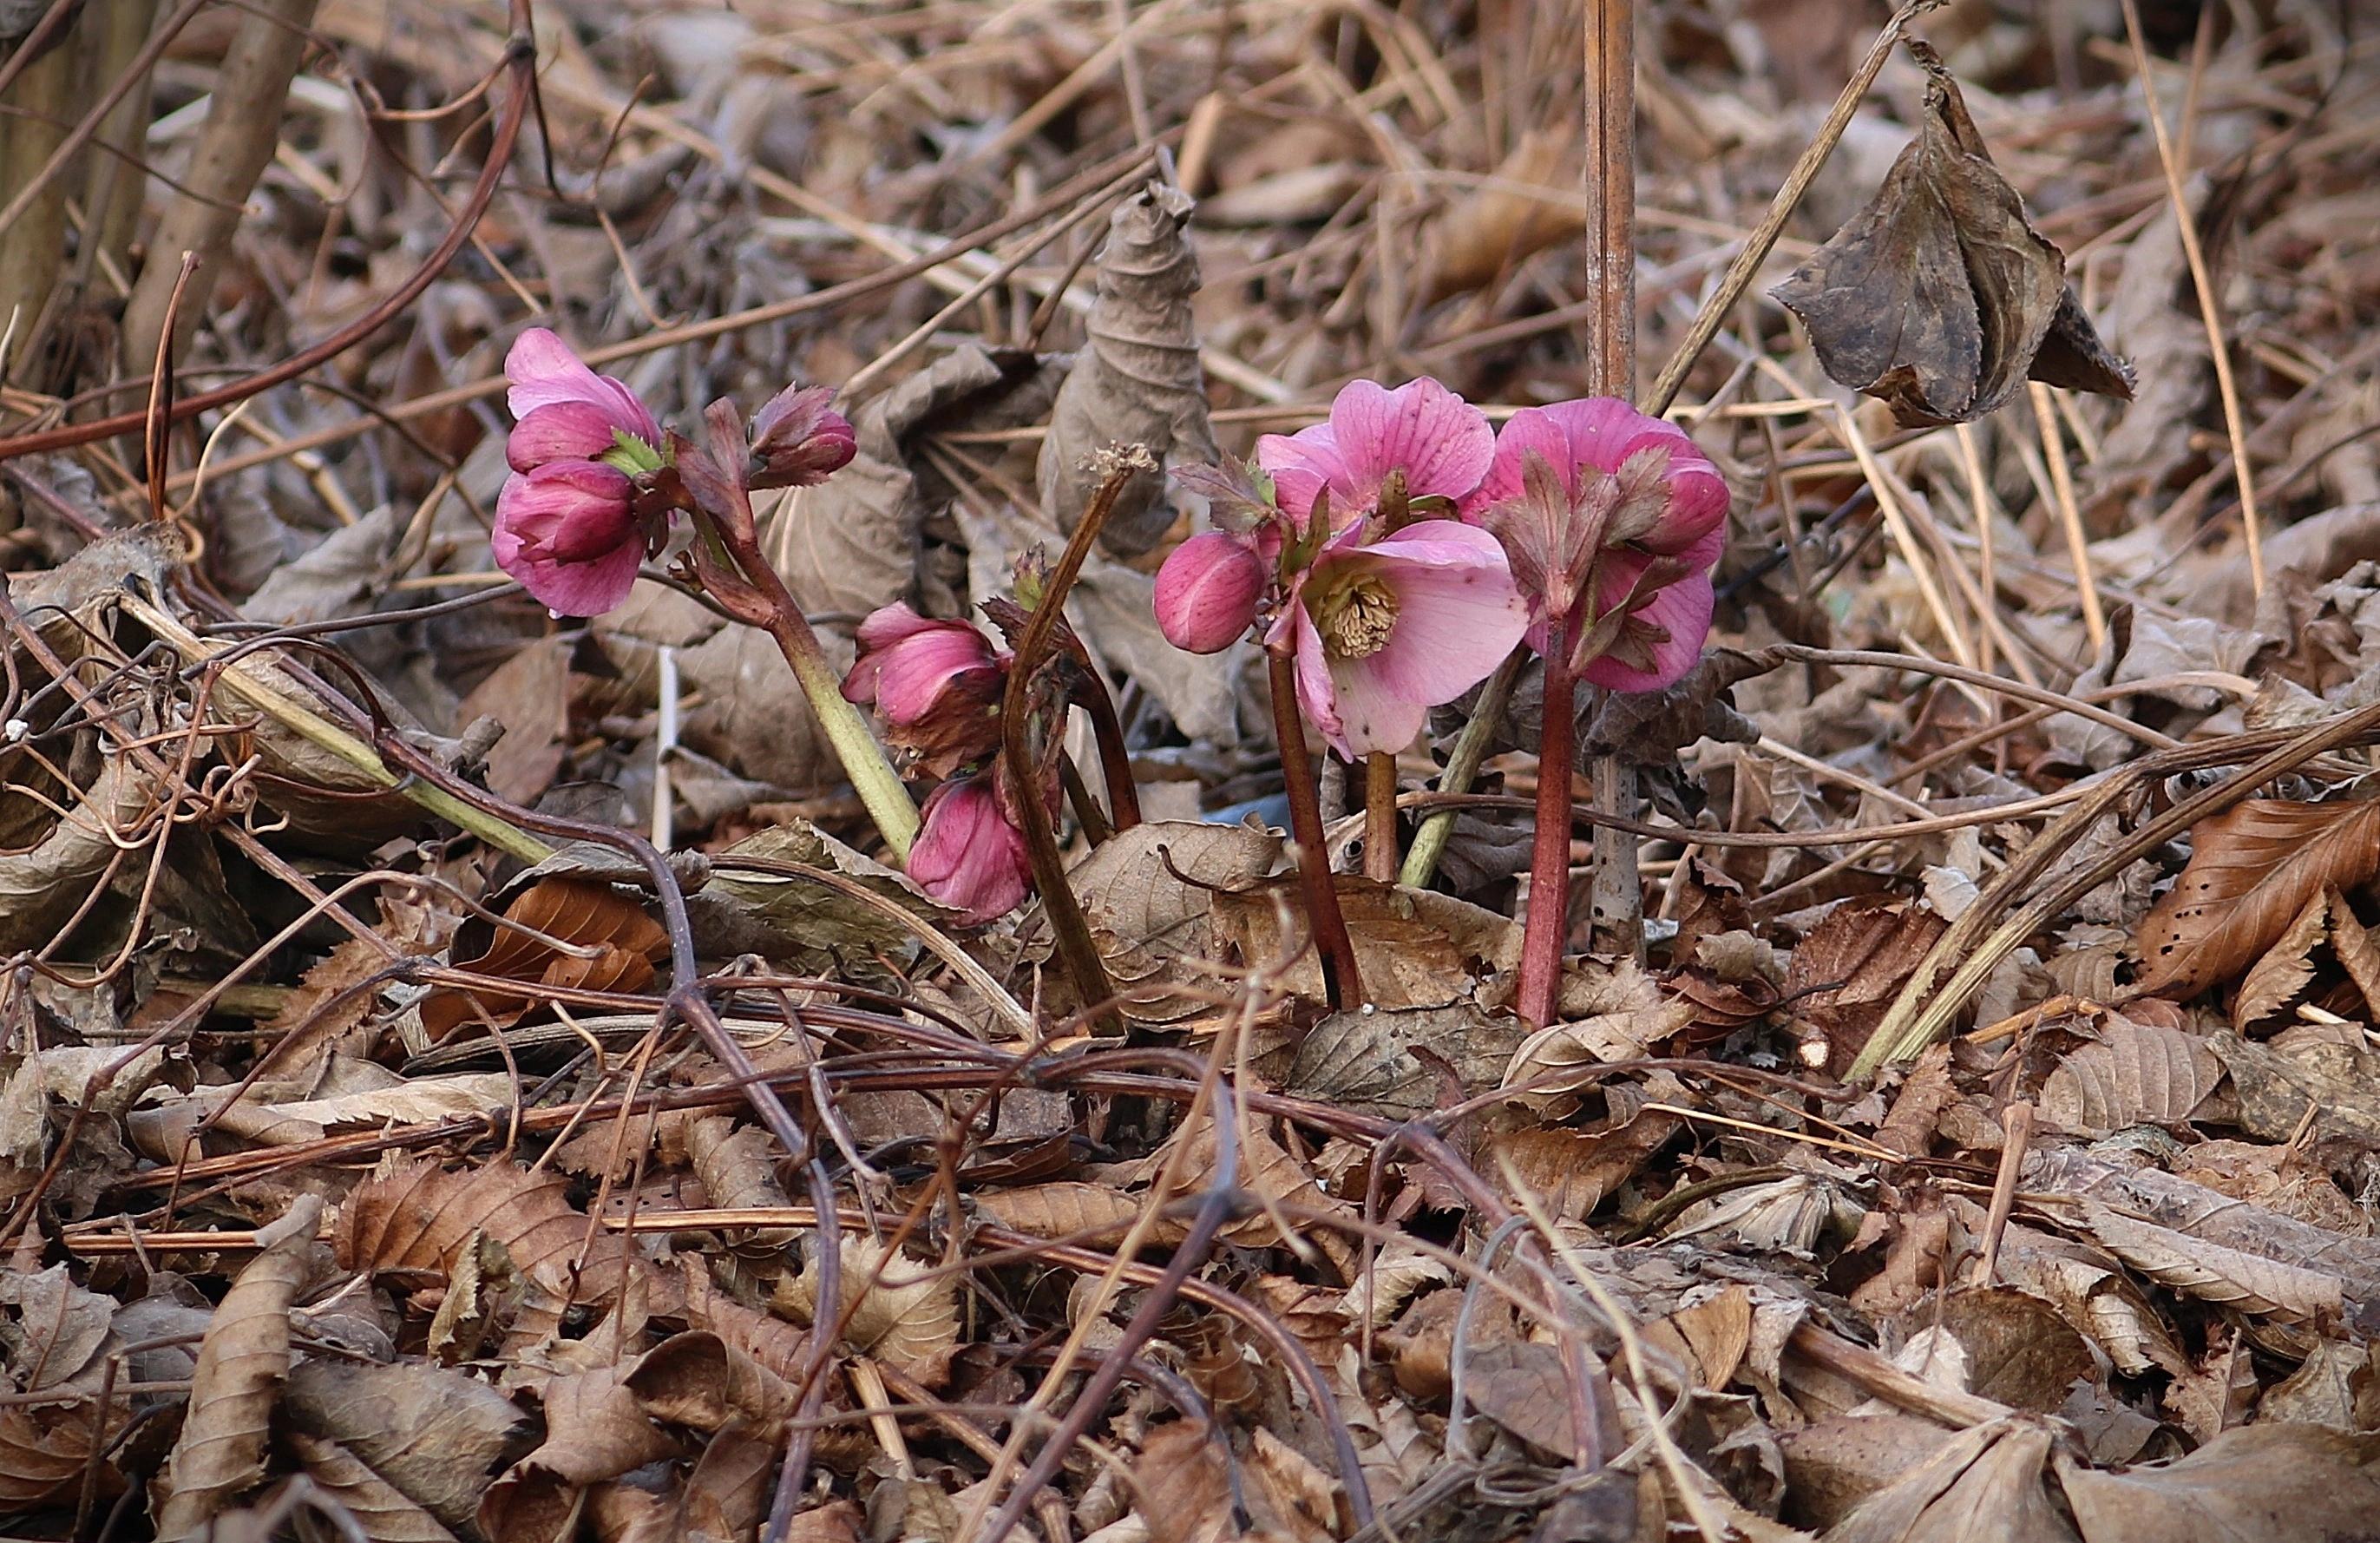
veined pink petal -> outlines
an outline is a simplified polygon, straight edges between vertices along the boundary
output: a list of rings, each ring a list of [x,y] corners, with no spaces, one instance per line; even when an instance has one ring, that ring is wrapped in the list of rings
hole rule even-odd
[[[1193,536],[1167,557],[1156,576],[1153,607],[1162,633],[1176,647],[1194,653],[1214,653],[1227,648],[1249,629],[1270,570],[1249,540],[1220,530],[1208,530]]]
[[[1361,662],[1384,689],[1425,709],[1448,701],[1488,676],[1521,640],[1528,626],[1528,611],[1512,580],[1501,550],[1486,531],[1441,521],[1420,523],[1363,553],[1395,594],[1398,605],[1394,627],[1381,651]],[[1487,550],[1452,539],[1451,532],[1485,539]]]
[[[893,723],[912,723],[924,717],[951,680],[969,670],[990,668],[995,660],[988,641],[963,622],[917,632],[880,655],[876,697],[879,709]]]
[[[1435,495],[1459,500],[1471,493],[1489,468],[1495,455],[1495,435],[1484,415],[1433,378],[1422,377],[1390,391],[1367,379],[1349,383],[1333,402],[1330,424],[1339,454],[1343,456],[1352,483],[1345,491],[1365,506],[1376,502],[1384,479],[1392,471],[1403,471],[1409,497]]]
[[[517,421],[542,407],[569,402],[584,403],[601,412],[612,426],[658,446],[662,440],[661,431],[649,410],[621,381],[594,373],[556,334],[544,328],[530,328],[520,334],[507,354],[508,407]]]
[[[518,420],[505,441],[507,461],[515,471],[525,472],[550,462],[567,459],[592,460],[615,447],[613,418],[593,403],[574,398],[536,407]]]
[[[921,811],[921,829],[907,863],[907,873],[934,898],[960,910],[965,922],[972,924],[992,920],[1020,904],[1029,890],[1029,862],[1021,833],[1003,817],[994,786],[988,778],[962,777],[944,782],[926,799]]]
[[[1257,462],[1273,478],[1278,504],[1301,529],[1309,516],[1318,493],[1326,486],[1331,487],[1334,522],[1357,512],[1351,492],[1354,482],[1336,444],[1332,425],[1326,423],[1308,427],[1293,435],[1261,435],[1257,445]]]
[[[1700,657],[1715,610],[1715,590],[1707,572],[1699,569],[1659,590],[1636,615],[1668,631],[1669,638],[1654,647],[1655,668],[1649,674],[1608,654],[1590,662],[1581,673],[1591,684],[1623,692],[1647,692],[1665,688],[1682,676]],[[1608,601],[1615,601],[1631,588],[1649,559],[1630,553],[1613,553],[1607,555],[1601,590]]]
[[[1643,414],[1614,397],[1575,399],[1515,413],[1497,436],[1493,461],[1475,491],[1461,504],[1464,518],[1475,518],[1490,505],[1522,492],[1526,455],[1533,450],[1545,456],[1572,492],[1577,492],[1576,468],[1584,465],[1612,473],[1639,450],[1660,446],[1670,453],[1668,475],[1672,503],[1667,519],[1639,542],[1647,550],[1667,554],[1681,553],[1724,523],[1730,499],[1725,483],[1707,456],[1676,425]]]
[[[1427,720],[1432,703],[1408,698],[1392,684],[1383,664],[1394,649],[1364,659],[1327,661],[1333,688],[1333,704],[1340,724],[1330,739],[1334,748],[1346,759],[1372,753],[1396,753],[1410,745]]]

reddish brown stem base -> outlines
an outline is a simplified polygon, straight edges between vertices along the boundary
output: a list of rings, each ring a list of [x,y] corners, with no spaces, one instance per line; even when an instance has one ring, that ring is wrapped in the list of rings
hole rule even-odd
[[[1358,964],[1338,900],[1331,874],[1317,786],[1311,775],[1296,693],[1294,659],[1285,651],[1267,651],[1273,715],[1291,812],[1292,833],[1296,844],[1300,883],[1330,1007],[1343,1011],[1365,1001]]]
[[[1571,794],[1574,760],[1575,682],[1570,668],[1567,618],[1556,617],[1549,623],[1544,667],[1544,687],[1536,808],[1527,917],[1524,938],[1517,1008],[1524,1022],[1542,1027],[1555,1019],[1561,964],[1569,926],[1569,842],[1572,820]]]

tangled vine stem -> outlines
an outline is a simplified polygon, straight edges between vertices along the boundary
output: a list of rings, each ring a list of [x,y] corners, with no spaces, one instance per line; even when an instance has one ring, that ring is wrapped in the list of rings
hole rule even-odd
[[[1041,799],[1028,720],[1033,676],[1047,658],[1065,599],[1125,484],[1140,470],[1154,468],[1155,461],[1143,447],[1134,446],[1117,453],[1054,568],[1043,581],[1042,591],[1023,633],[1016,639],[1002,707],[1002,758],[1013,789],[1035,883],[1057,942],[1059,954],[1081,1005],[1109,1033],[1123,1034],[1123,1024],[1112,1002],[1114,992],[1097,945],[1068,881],[1048,807]],[[1110,767],[1111,796],[1116,771]],[[1129,767],[1122,772],[1129,788]]]

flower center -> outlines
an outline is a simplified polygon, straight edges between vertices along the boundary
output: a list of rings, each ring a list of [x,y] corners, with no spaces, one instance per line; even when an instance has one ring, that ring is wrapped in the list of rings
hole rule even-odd
[[[1394,592],[1378,577],[1364,575],[1322,597],[1313,608],[1313,616],[1327,654],[1339,659],[1358,660],[1372,656],[1386,647],[1394,627],[1398,606]]]

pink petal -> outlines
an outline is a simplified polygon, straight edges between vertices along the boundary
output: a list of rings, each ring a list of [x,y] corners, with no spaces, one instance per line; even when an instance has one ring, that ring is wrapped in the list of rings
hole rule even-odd
[[[1498,434],[1493,462],[1475,492],[1462,504],[1463,516],[1472,519],[1491,504],[1521,493],[1525,456],[1533,449],[1546,457],[1575,493],[1575,469],[1583,465],[1613,473],[1636,451],[1658,446],[1669,450],[1672,504],[1668,519],[1640,543],[1648,550],[1670,555],[1686,551],[1724,522],[1730,498],[1725,483],[1707,456],[1676,425],[1638,412],[1615,397],[1579,398],[1517,412]]]
[[[1021,903],[1029,890],[1029,866],[1021,833],[1008,823],[999,808],[997,794],[989,780],[968,777],[945,782],[928,796],[921,811],[921,829],[907,863],[908,873],[931,896],[964,912],[962,919],[970,924],[992,920]]]
[[[559,614],[591,617],[614,608],[625,601],[635,583],[643,554],[642,540],[619,544],[589,561],[562,561],[539,539],[524,536],[516,522],[506,521],[500,511],[499,523],[491,537],[491,549],[501,569],[521,582],[532,596]]]
[[[1389,648],[1366,659],[1329,661],[1335,711],[1341,725],[1331,738],[1332,747],[1346,759],[1375,752],[1396,753],[1410,745],[1422,727],[1434,702],[1413,699],[1393,679],[1388,662],[1395,651],[1393,640]],[[1399,632],[1404,628],[1400,616]]]
[[[1210,654],[1227,648],[1249,629],[1270,571],[1249,541],[1216,529],[1196,534],[1167,556],[1155,579],[1153,609],[1163,635],[1176,647],[1191,653]]]
[[[629,505],[631,484],[625,475],[605,464],[584,461],[558,461],[508,479],[500,494],[496,527],[515,532],[528,547],[565,562],[581,562],[599,557],[622,545],[644,546],[643,534]]]
[[[1513,414],[1498,432],[1493,458],[1482,482],[1462,504],[1463,517],[1472,518],[1493,504],[1519,495],[1524,488],[1524,469],[1527,454],[1534,451],[1544,457],[1563,481],[1565,488],[1575,492],[1574,467],[1568,434],[1548,408],[1529,407]]]
[[[1398,613],[1386,647],[1365,662],[1383,688],[1424,708],[1448,702],[1488,675],[1524,638],[1529,619],[1500,548],[1488,532],[1445,520],[1415,524],[1364,553],[1397,595]]]
[[[1495,456],[1495,435],[1484,415],[1434,379],[1423,376],[1391,391],[1366,379],[1352,382],[1340,392],[1332,406],[1330,426],[1351,478],[1346,492],[1366,507],[1376,502],[1382,483],[1390,471],[1402,470],[1409,497],[1437,495],[1460,500],[1474,492]]]
[[[1301,602],[1285,608],[1289,613],[1274,629],[1286,625],[1294,635],[1296,687],[1299,706],[1334,750],[1352,759],[1337,702],[1335,681],[1322,649],[1320,638]]]
[[[953,678],[967,671],[990,666],[994,656],[986,639],[964,624],[951,624],[917,632],[883,651],[877,684],[877,704],[887,719],[899,725],[916,723],[925,715]]]
[[[1654,647],[1655,669],[1648,674],[1609,655],[1590,662],[1581,673],[1591,684],[1623,692],[1645,692],[1663,689],[1682,677],[1699,660],[1715,609],[1715,590],[1706,572],[1698,571],[1659,590],[1637,615],[1669,631],[1669,639]],[[1621,553],[1607,560],[1606,595],[1615,598],[1625,591],[1642,567],[1631,569]]]
[[[595,374],[556,334],[544,328],[530,328],[520,334],[506,356],[506,375],[512,383],[507,406],[516,420],[545,406],[569,402],[585,403],[601,412],[611,425],[656,445],[661,443],[661,431],[648,409],[621,381]]]
[[[615,447],[613,419],[591,402],[573,399],[552,402],[531,409],[518,420],[506,441],[506,458],[515,471],[526,472],[549,462],[568,459],[592,460]]]
[[[1337,447],[1332,428],[1328,423],[1309,427],[1291,436],[1266,435],[1259,438],[1257,448],[1257,463],[1274,479],[1278,505],[1302,528],[1309,516],[1317,495],[1325,485],[1331,488],[1334,522],[1353,509],[1353,479]]]

